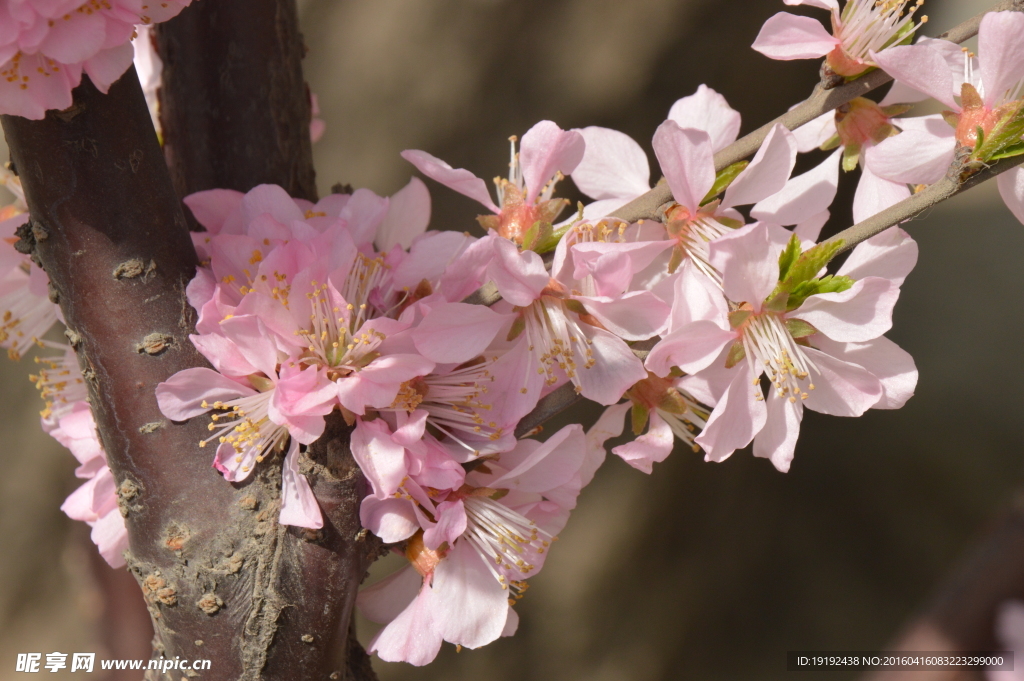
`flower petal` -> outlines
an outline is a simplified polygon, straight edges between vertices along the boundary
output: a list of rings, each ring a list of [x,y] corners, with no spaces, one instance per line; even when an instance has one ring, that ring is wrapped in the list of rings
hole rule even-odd
[[[838,359],[813,348],[804,348],[805,353],[817,367],[817,375],[813,381],[816,389],[808,391],[808,397],[803,401],[806,407],[819,412],[836,416],[859,416],[874,405],[882,398],[883,392],[879,379],[861,366]]]
[[[225,402],[244,396],[256,394],[255,391],[208,368],[199,367],[184,370],[176,373],[166,381],[159,384],[156,389],[156,395],[159,408],[166,417],[174,421],[183,421],[208,411],[211,407],[201,405],[204,401],[211,405],[215,402]]]
[[[675,121],[667,120],[658,127],[652,142],[657,157],[669,186],[676,201],[693,213],[700,207],[700,203],[714,184],[715,176],[711,139],[705,131],[681,128]]]
[[[908,130],[889,138],[865,151],[865,162],[874,174],[889,181],[910,184],[931,184],[942,178],[948,170],[953,160],[956,145],[951,127],[949,137],[941,137],[921,131]]]
[[[858,280],[868,277],[878,277],[889,280],[900,285],[916,264],[918,257],[918,247],[915,240],[900,227],[892,227],[874,236],[855,247],[837,273]]]
[[[875,175],[868,164],[864,164],[861,168],[861,177],[856,190],[853,203],[853,219],[855,223],[860,222],[890,207],[911,196],[911,192],[905,183],[893,182]]]
[[[759,311],[762,303],[775,287],[779,276],[778,256],[772,247],[767,226],[755,223],[733,231],[709,243],[709,262],[723,275],[723,289],[727,297],[736,303],[747,302],[754,306],[755,311]]]
[[[677,100],[670,109],[668,119],[677,122],[681,128],[702,130],[708,133],[711,139],[713,151],[717,152],[737,139],[741,124],[741,115],[729,106],[724,96],[701,83],[694,94]]]
[[[410,247],[414,239],[426,230],[431,214],[431,201],[429,192],[423,182],[413,176],[407,185],[389,198],[388,211],[383,221],[378,228],[374,243],[379,251],[386,252],[397,244],[406,250]]]
[[[773,127],[753,158],[749,166],[740,173],[726,191],[722,206],[727,207],[757,203],[779,192],[785,187],[795,165],[798,144],[794,135],[780,123]]]
[[[454,169],[447,163],[423,151],[417,150],[405,150],[400,154],[403,158],[411,163],[425,175],[456,191],[477,201],[493,212],[498,214],[501,210],[495,205],[488,192],[487,186],[484,181],[465,169]]]
[[[674,443],[674,438],[671,428],[655,411],[651,411],[649,418],[649,426],[647,432],[637,438],[633,441],[613,448],[612,452],[617,455],[634,468],[648,474],[652,473],[654,463],[659,463],[665,460],[672,451]]]
[[[812,18],[780,12],[768,19],[763,25],[751,48],[770,58],[778,60],[787,60],[820,58],[831,52],[841,42],[828,32],[820,22]]]
[[[954,80],[943,54],[924,43],[919,45],[889,47],[877,53],[871,51],[870,56],[875,63],[895,79],[921,92],[929,95],[959,113],[960,108],[953,97],[959,92],[954,92]]]
[[[498,332],[507,322],[509,316],[497,313],[485,306],[460,303],[448,303],[435,306],[412,332],[413,341],[417,350],[426,357],[438,363],[461,363],[471,360],[485,350]]]
[[[1024,42],[1021,38],[1024,34],[1024,16],[1014,10],[1002,12],[990,12],[983,17],[980,25],[978,46],[980,73],[984,89],[984,101],[988,107],[993,108],[1007,100],[1007,95],[1024,77]]]
[[[868,277],[858,281],[849,289],[843,292],[818,294],[810,297],[798,309],[793,311],[790,316],[806,321],[831,339],[844,342],[863,342],[879,337],[891,328],[893,308],[899,296],[899,286],[889,280],[876,277]]]
[[[590,127],[579,130],[585,141],[585,151],[582,159],[570,176],[581,192],[594,199],[631,199],[649,190],[650,171],[647,155],[636,141],[627,135],[615,130],[599,127]]]
[[[520,150],[520,160],[523,178],[527,189],[526,202],[531,203],[539,196],[544,186],[559,172],[569,176],[584,157],[585,145],[583,136],[576,130],[564,131],[551,121],[540,121],[523,135]]]
[[[824,211],[832,204],[838,187],[839,171],[839,158],[842,153],[840,148],[810,171],[789,180],[779,192],[757,203],[751,211],[751,216],[756,219],[780,225],[796,225]]]
[[[764,426],[767,418],[764,401],[755,398],[755,393],[760,390],[759,386],[753,385],[755,378],[745,361],[737,369],[731,383],[712,412],[702,433],[694,441],[704,449],[706,460],[720,462],[729,457],[735,450],[746,446]]]
[[[770,459],[777,470],[784,473],[788,472],[794,453],[803,413],[802,404],[798,401],[792,403],[788,397],[780,397],[776,390],[770,390],[767,402],[767,416],[765,426],[754,438],[753,454],[757,457]]]
[[[284,461],[282,481],[282,504],[279,519],[280,524],[317,529],[324,527],[321,512],[307,478],[299,472],[298,467],[299,444],[294,438]]]

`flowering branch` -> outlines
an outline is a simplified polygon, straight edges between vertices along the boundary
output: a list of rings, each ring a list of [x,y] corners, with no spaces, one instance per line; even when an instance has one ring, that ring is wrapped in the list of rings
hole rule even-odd
[[[1003,159],[965,177],[964,163],[956,163],[952,166],[946,176],[921,191],[857,224],[843,230],[820,244],[824,251],[836,245],[835,255],[844,252],[893,226],[915,217],[927,209],[1016,167],[1024,162],[1024,155]]]
[[[734,142],[717,153],[714,157],[716,172],[723,169],[754,154],[760,147],[771,130],[779,123],[790,130],[794,130],[818,117],[874,90],[892,81],[892,77],[880,69],[876,69],[865,75],[838,87],[827,89],[820,83],[816,85],[810,97],[796,107]],[[660,207],[672,200],[672,192],[666,183],[661,183],[614,212],[612,216],[631,222],[643,219],[656,219]],[[1012,10],[1017,11],[1024,10],[1024,0],[1002,0],[989,10],[967,20],[937,37],[960,44],[977,34],[982,17],[991,12]]]

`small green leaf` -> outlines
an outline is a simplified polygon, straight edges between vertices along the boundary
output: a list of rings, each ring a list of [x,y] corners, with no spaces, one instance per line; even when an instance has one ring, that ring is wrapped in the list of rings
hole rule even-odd
[[[702,206],[713,200],[716,196],[724,191],[749,164],[749,162],[744,160],[728,166],[718,173],[713,186],[701,202]]]
[[[524,250],[536,250],[538,245],[549,240],[553,233],[553,227],[550,222],[540,221],[536,221],[531,226],[524,234],[522,246]]]
[[[525,321],[524,319],[520,314],[513,323],[507,336],[506,340],[510,342],[516,339],[525,329]]]
[[[801,253],[801,243],[798,235],[793,234],[788,242],[784,251],[780,254],[779,261],[779,276],[780,280],[784,280],[788,274],[792,266],[797,260]]]
[[[797,285],[790,294],[787,310],[793,310],[797,308],[811,296],[826,293],[841,292],[847,290],[853,286],[854,280],[845,276],[826,275],[827,276]]]
[[[819,273],[844,245],[843,239],[833,242],[825,242],[816,245],[801,254],[794,264],[789,268],[786,276],[782,281],[780,285],[783,290],[793,290],[797,285],[817,278]]]
[[[631,422],[633,434],[638,436],[641,435],[648,422],[649,416],[649,410],[646,408],[634,402],[632,405],[631,414]]]
[[[739,309],[729,313],[728,318],[731,328],[735,329],[742,325],[749,317],[753,312],[750,310]]]
[[[1010,158],[1024,154],[1024,141],[1007,146],[1001,151],[992,155],[989,159],[989,161],[994,161],[1006,158]]]
[[[589,314],[584,305],[580,301],[570,298],[563,301],[564,304],[567,309],[580,315],[585,315]]]
[[[787,330],[794,339],[806,337],[814,334],[818,332],[811,324],[799,319],[787,319],[786,324]]]
[[[573,223],[569,223],[559,228],[554,230],[545,238],[540,239],[533,250],[539,254],[543,254],[551,251],[555,249],[560,241],[569,230],[573,228]]]
[[[745,349],[741,341],[735,341],[729,351],[726,362],[726,368],[731,368],[737,364],[745,358]]]
[[[781,290],[768,298],[763,309],[769,312],[785,312],[788,308],[788,303],[790,296],[790,292],[785,290]]]

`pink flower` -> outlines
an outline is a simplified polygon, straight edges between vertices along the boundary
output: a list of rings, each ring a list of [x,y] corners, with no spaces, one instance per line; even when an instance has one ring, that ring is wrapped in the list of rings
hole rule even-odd
[[[778,470],[789,470],[804,405],[822,413],[855,417],[870,408],[898,408],[912,395],[917,373],[910,356],[882,336],[889,329],[900,283],[916,262],[917,246],[906,234],[894,228],[858,246],[835,276],[818,277],[823,261],[801,255],[796,236],[782,249],[787,232],[762,224],[753,224],[722,237],[711,245],[711,261],[722,274],[725,298],[693,268],[684,271],[686,300],[675,312],[669,332],[647,357],[648,370],[665,377],[674,366],[689,374],[679,384],[701,402],[715,406],[701,435],[694,440],[705,450],[707,460],[721,461],[754,439],[754,455],[771,459]],[[766,406],[759,379],[763,374],[772,382]]]
[[[18,253],[12,244],[16,239],[14,235],[16,229],[28,221],[28,214],[22,213],[0,222],[0,347],[7,349],[10,358],[17,360],[32,347],[40,343],[41,339],[59,319],[59,308],[49,300],[48,288],[49,279],[43,270],[32,263],[28,256]]]
[[[571,173],[583,157],[585,144],[581,134],[576,130],[563,131],[552,121],[542,121],[530,129],[523,137],[520,154],[515,151],[515,137],[511,139],[512,145],[509,178],[495,180],[498,202],[493,202],[482,179],[463,169],[453,169],[450,165],[423,151],[409,150],[402,152],[402,156],[426,175],[450,188],[479,202],[496,215],[477,218],[485,230],[493,230],[503,237],[521,244],[523,235],[536,221],[553,223],[568,203],[565,199],[552,199],[555,184],[563,175]]]
[[[563,528],[582,486],[581,472],[586,464],[587,450],[581,426],[571,424],[542,443],[525,439],[513,450],[466,475],[466,484],[429,510],[432,520],[419,508],[416,514],[427,527],[406,542],[405,554],[412,565],[360,592],[357,602],[365,617],[387,624],[372,641],[368,649],[387,661],[404,661],[421,666],[433,660],[444,640],[473,649],[516,631],[518,617],[511,605],[522,596],[527,587],[525,579],[539,571],[557,532]]]
[[[103,93],[131,66],[133,57],[132,41],[136,24],[160,23],[176,15],[192,0],[172,0],[144,5],[136,0],[25,0],[0,4],[0,113],[13,114],[40,120],[48,109],[64,109],[72,104],[71,90],[79,84],[83,70]]]
[[[765,23],[751,47],[772,59],[787,60],[827,57],[826,64],[833,74],[847,78],[855,78],[877,64],[873,60],[876,53],[909,39],[920,25],[928,21],[924,15],[918,24],[913,24],[913,16],[924,1],[898,0],[880,3],[875,0],[847,0],[841,12],[837,0],[783,0],[788,5],[808,5],[830,10],[832,26],[831,35],[816,19],[779,12]]]
[[[245,379],[234,380],[209,369],[197,368],[181,371],[156,387],[157,402],[164,415],[173,420],[182,421],[213,410],[210,427],[213,434],[200,447],[216,439],[219,444],[213,465],[231,481],[245,480],[256,464],[287,447],[284,465],[281,523],[317,528],[322,527],[322,519],[308,482],[298,471],[299,444],[310,444],[321,435],[325,427],[324,416],[334,408],[336,397],[335,386],[316,368],[302,368],[296,360],[282,360],[261,320],[252,316],[238,316],[221,323],[223,334],[252,369]]]
[[[998,124],[1019,116],[1021,88],[1024,82],[1024,18],[1018,12],[995,12],[984,15],[979,31],[979,53],[976,57],[945,41],[934,40],[918,45],[893,48],[877,55],[878,64],[901,82],[933,97],[953,110],[946,120],[957,122],[955,126],[943,125],[937,117],[930,118],[869,150],[867,158],[876,174],[891,181],[913,184],[930,184],[943,177],[952,164],[958,146],[973,148],[972,157],[984,162],[1006,145],[1020,141],[1015,138],[999,140],[990,135]],[[1004,201],[1017,218],[1024,223],[1024,198],[1017,187],[1024,181],[1020,168],[999,175],[997,182]],[[963,63],[962,71],[951,70],[951,61]],[[978,148],[978,129],[986,139],[983,148]],[[916,119],[903,119],[905,125]]]

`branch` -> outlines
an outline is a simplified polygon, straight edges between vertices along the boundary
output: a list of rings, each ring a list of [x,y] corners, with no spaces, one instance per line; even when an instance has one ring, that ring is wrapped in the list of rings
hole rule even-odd
[[[964,167],[955,163],[945,177],[921,191],[863,221],[843,230],[820,244],[822,245],[843,242],[836,254],[847,251],[863,241],[891,227],[913,218],[927,209],[1024,163],[1024,155],[1001,160],[974,173],[963,179]]]
[[[792,131],[826,113],[891,81],[892,77],[878,68],[863,76],[836,88],[826,89],[820,84],[816,85],[810,97],[796,107],[741,138],[718,152],[714,158],[716,172],[754,154],[775,125],[780,124]],[[642,219],[656,219],[661,206],[673,200],[669,186],[660,182],[656,187],[615,211],[611,216],[632,222]],[[952,42],[960,43],[976,35],[984,15],[991,11],[1024,10],[1024,0],[1002,0],[989,10],[979,14],[938,36]]]
[[[302,74],[301,60],[306,51],[298,26],[298,15],[294,0],[219,0],[193,3],[173,19],[156,27],[157,47],[164,64],[160,103],[165,156],[179,197],[205,189],[226,188],[244,192],[261,183],[280,184],[291,196],[315,201],[317,197],[309,127],[311,117],[309,94]]]

